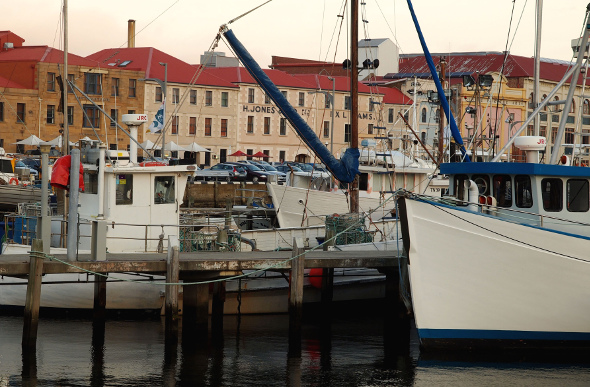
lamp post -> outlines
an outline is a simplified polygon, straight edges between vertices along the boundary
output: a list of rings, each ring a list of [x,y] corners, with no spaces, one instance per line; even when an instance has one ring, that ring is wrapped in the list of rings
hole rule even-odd
[[[162,158],[166,158],[165,155],[165,135],[166,113],[167,91],[167,63],[163,62],[158,63],[165,68],[165,72],[164,81],[157,78],[143,78],[138,80],[143,81],[153,81],[159,84],[162,89],[163,97],[164,108],[163,117],[164,128],[162,130]]]

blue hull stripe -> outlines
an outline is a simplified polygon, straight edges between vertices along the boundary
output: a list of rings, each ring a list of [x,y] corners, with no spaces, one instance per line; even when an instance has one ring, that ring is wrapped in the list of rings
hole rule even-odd
[[[582,332],[546,332],[524,331],[485,330],[465,330],[443,329],[418,329],[419,338],[426,340],[432,339],[449,340],[469,339],[480,340],[533,340],[556,341],[590,341],[590,333]]]

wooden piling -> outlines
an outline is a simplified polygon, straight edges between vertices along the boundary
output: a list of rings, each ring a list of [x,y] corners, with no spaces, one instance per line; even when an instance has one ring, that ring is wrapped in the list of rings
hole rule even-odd
[[[215,336],[223,332],[223,324],[224,306],[226,291],[226,284],[224,280],[220,282],[215,282],[213,286],[212,303],[212,313],[211,317],[212,327],[212,332]]]
[[[293,343],[300,342],[301,334],[302,311],[303,301],[304,264],[305,265],[304,245],[301,237],[293,238],[293,244],[292,257],[298,257],[291,260],[291,265],[289,289],[289,333],[290,339]]]
[[[209,283],[204,284],[200,284],[184,285],[183,290],[182,334],[183,338],[190,338],[208,333],[208,315],[209,293]],[[203,278],[194,274],[183,276],[183,282],[197,282]]]
[[[331,316],[331,312],[333,296],[333,288],[334,268],[323,268],[322,271],[321,298],[322,312],[325,318]],[[328,251],[330,246],[334,246],[335,239],[333,239],[334,235],[335,235],[333,230],[326,230],[325,241],[323,247],[323,251]]]
[[[165,291],[166,296],[165,301],[165,325],[166,333],[177,334],[178,300],[178,295],[179,291],[177,283],[179,282],[179,242],[177,236],[169,236],[167,263],[167,267]]]
[[[34,239],[31,250],[26,298],[24,313],[24,321],[22,341],[22,347],[31,348],[36,347],[40,302],[44,255],[43,257],[43,241],[39,239]]]
[[[102,275],[95,275],[94,292],[94,299],[93,318],[96,320],[104,320],[106,317],[106,282],[107,278]]]

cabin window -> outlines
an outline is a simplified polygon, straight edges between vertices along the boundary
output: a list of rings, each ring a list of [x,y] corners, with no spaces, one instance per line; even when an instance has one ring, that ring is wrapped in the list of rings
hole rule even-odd
[[[98,175],[96,171],[84,171],[83,180],[84,178],[84,193],[89,194],[97,194],[98,192]]]
[[[542,179],[541,186],[542,195],[543,203],[543,207],[545,211],[552,212],[557,212],[562,210],[562,201],[563,183],[561,179],[553,178]]]
[[[162,204],[175,203],[175,188],[174,184],[175,180],[174,176],[156,176],[154,184],[154,204]]]
[[[569,212],[587,212],[589,209],[589,185],[588,180],[582,179],[569,179],[567,182],[567,208]]]
[[[490,194],[490,179],[488,175],[474,175],[473,174],[472,179],[478,187],[478,190],[480,195],[489,196]]]
[[[493,180],[493,193],[497,203],[497,206],[502,207],[512,207],[512,184],[511,179],[509,175],[494,175]]]
[[[364,191],[366,191],[368,188],[368,179],[369,181],[368,174],[366,173],[361,173],[359,176],[358,185],[358,189]]]
[[[118,174],[116,177],[116,205],[128,205],[133,204],[133,174]]]
[[[523,175],[517,175],[514,180],[515,190],[515,203],[517,207],[522,208],[529,208],[533,206],[532,191],[531,181],[529,176]]]

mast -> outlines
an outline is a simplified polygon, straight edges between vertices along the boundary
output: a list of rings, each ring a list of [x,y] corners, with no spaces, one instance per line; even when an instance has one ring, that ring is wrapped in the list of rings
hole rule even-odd
[[[63,95],[64,125],[62,141],[62,149],[65,145],[65,154],[68,155],[70,154],[69,145],[69,138],[68,115],[68,48],[68,1],[64,0],[63,10],[64,30],[64,69],[65,87],[62,88]]]
[[[352,63],[351,70],[351,148],[358,149],[358,0],[353,0],[351,3],[351,61]],[[359,193],[358,189],[359,181],[359,177],[357,174],[350,186],[350,213],[358,213],[359,209]]]
[[[439,110],[439,119],[438,142],[438,165],[443,161],[444,137],[444,123],[445,113],[443,110],[442,105]],[[444,90],[446,88],[446,62],[445,57],[440,57],[440,74],[441,84]]]
[[[535,109],[540,101],[539,91],[540,87],[539,85],[540,75],[540,55],[541,39],[542,17],[542,12],[543,0],[537,0],[536,5],[536,37],[535,44],[534,67],[533,99],[533,105]],[[534,135],[539,137],[540,129],[540,117],[535,115],[534,122]]]

